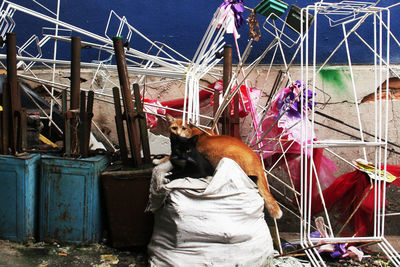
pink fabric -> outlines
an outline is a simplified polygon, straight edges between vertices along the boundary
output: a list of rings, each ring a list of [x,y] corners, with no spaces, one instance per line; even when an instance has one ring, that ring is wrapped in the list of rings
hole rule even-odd
[[[241,101],[239,101],[239,117],[243,118],[249,114],[253,109],[254,114],[255,112],[255,107],[253,101],[260,98],[261,94],[261,90],[254,88],[249,88],[244,85],[241,85],[240,90],[241,93],[243,98],[243,102],[245,107],[245,109],[244,109]],[[215,84],[213,88],[220,91],[221,95],[223,88],[223,84],[222,80],[218,80]],[[232,99],[231,104],[231,116],[233,116],[234,112],[234,103]],[[214,96],[213,94],[209,97],[211,97],[211,104],[213,107],[214,103]],[[236,89],[237,88],[233,86],[232,91]]]
[[[160,107],[160,108],[156,107],[147,105],[144,105],[144,110],[147,112],[152,112],[152,113],[165,115],[166,114],[166,110],[162,108],[161,108],[163,105],[158,101],[156,100],[144,99],[143,101],[144,103],[148,103],[160,106]],[[158,118],[157,116],[150,114],[146,114],[146,118],[147,124],[149,128],[153,128],[157,126]]]
[[[301,129],[302,125],[307,128],[307,132],[311,134],[306,142],[310,143],[312,139],[316,140],[316,137],[312,130],[310,122],[301,120],[301,116],[291,116],[285,112],[282,117],[276,122],[279,116],[278,103],[279,99],[284,98],[288,93],[292,92],[292,88],[285,88],[279,91],[276,96],[272,101],[270,109],[267,111],[266,118],[262,123],[262,133],[269,131],[261,143],[263,153],[263,157],[268,167],[268,162],[274,164],[281,154],[285,153],[288,163],[290,174],[296,190],[300,190],[301,164],[301,141],[302,143]],[[318,148],[313,150],[312,156],[322,189],[327,188],[336,178],[333,173],[337,170],[336,164],[328,158],[323,155],[323,149]],[[313,196],[318,194],[314,172],[312,172]],[[283,159],[277,165],[283,165],[287,171],[287,167]],[[309,149],[307,154],[311,156],[311,150]],[[306,168],[310,171],[310,165]],[[297,86],[293,89],[297,90]],[[307,175],[311,174],[308,171]],[[296,91],[295,94],[299,93]],[[297,124],[293,126],[296,122]]]

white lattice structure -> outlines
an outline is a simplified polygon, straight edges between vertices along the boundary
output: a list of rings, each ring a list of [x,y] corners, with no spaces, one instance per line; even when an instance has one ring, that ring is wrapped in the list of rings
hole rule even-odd
[[[365,243],[376,242],[396,267],[400,265],[400,256],[385,237],[385,205],[379,205],[379,198],[385,203],[386,172],[383,179],[371,179],[375,202],[374,207],[373,235],[362,237],[351,237],[335,236],[331,221],[331,215],[325,208],[324,212],[328,236],[324,238],[312,238],[311,235],[313,222],[311,214],[312,204],[312,194],[311,189],[313,176],[316,177],[316,184],[319,185],[319,178],[312,158],[313,148],[323,148],[346,163],[355,167],[351,159],[347,159],[341,156],[340,149],[361,148],[360,157],[376,166],[374,172],[375,177],[379,176],[381,165],[386,170],[388,126],[388,93],[386,99],[382,99],[382,91],[389,89],[381,86],[384,81],[389,79],[390,39],[390,10],[386,8],[376,7],[374,3],[354,1],[345,1],[338,3],[331,3],[319,2],[305,8],[305,22],[309,13],[314,16],[314,24],[310,30],[313,34],[306,35],[301,47],[301,63],[302,75],[301,80],[309,82],[309,89],[316,93],[318,72],[325,66],[340,47],[345,47],[354,98],[354,110],[349,110],[349,114],[343,114],[344,119],[347,116],[356,116],[359,130],[360,141],[344,139],[315,140],[310,143],[302,142],[302,154],[301,201],[300,205],[302,218],[300,228],[301,244],[310,260],[314,266],[326,266],[315,245],[321,242],[344,243]],[[363,132],[363,124],[358,103],[358,89],[356,85],[352,65],[351,43],[348,37],[353,34],[360,38],[370,51],[374,62],[373,69],[374,77],[371,78],[370,91],[375,91],[375,97],[373,113],[368,116],[369,122],[374,124],[374,135],[373,140],[367,141]],[[318,47],[321,37],[318,32],[319,22],[328,19],[330,27],[341,27],[343,35],[337,47],[321,67],[317,66]],[[309,140],[314,131],[315,112],[313,108],[310,113],[305,113],[303,119],[311,121],[312,125],[311,129],[304,127],[302,131],[303,140]],[[369,32],[373,35],[373,44],[368,44],[356,31],[361,27],[367,27]],[[363,23],[368,17],[372,17],[374,23]],[[320,194],[322,189],[318,186]],[[383,195],[380,194],[382,188]]]

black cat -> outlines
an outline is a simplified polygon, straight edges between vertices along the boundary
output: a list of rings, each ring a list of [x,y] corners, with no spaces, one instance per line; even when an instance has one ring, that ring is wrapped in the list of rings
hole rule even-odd
[[[190,138],[181,137],[175,134],[171,133],[170,137],[171,145],[171,150],[170,161],[174,167],[171,175],[166,178],[170,179],[170,180],[187,177],[196,178],[200,178],[213,175],[215,170],[209,161],[201,154],[200,154],[196,148],[196,144],[199,137],[196,135]]]

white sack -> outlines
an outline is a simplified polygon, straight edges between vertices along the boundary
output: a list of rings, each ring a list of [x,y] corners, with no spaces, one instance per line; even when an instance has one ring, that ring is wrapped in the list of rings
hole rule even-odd
[[[188,178],[175,180],[167,184],[162,184],[165,178],[160,169],[167,167],[168,172],[168,163],[162,167],[157,166],[153,177],[149,209],[155,212],[155,223],[152,239],[148,247],[150,266],[240,266],[268,266],[273,254],[273,246],[268,227],[264,219],[264,202],[255,185],[237,164],[231,159],[223,158],[218,165],[214,176],[207,179],[198,179]],[[165,199],[163,206],[159,203]],[[157,192],[153,192],[155,188],[159,188]],[[166,194],[162,198],[160,194]]]

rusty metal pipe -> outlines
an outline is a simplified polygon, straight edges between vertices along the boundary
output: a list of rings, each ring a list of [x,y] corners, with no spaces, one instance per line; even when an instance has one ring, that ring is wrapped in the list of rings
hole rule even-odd
[[[121,159],[124,166],[129,164],[127,147],[126,143],[125,134],[123,123],[122,108],[121,109],[120,97],[119,88],[117,87],[113,87],[114,104],[115,112],[115,120],[118,139],[120,150]]]
[[[71,154],[79,154],[80,147],[79,144],[77,118],[76,114],[79,108],[80,102],[80,71],[81,49],[81,38],[74,35],[71,39],[71,73],[70,78],[71,82],[70,86],[71,90],[70,101],[70,111],[73,111],[73,115],[70,119],[71,133]]]
[[[16,63],[17,65],[16,54],[16,34],[14,33],[7,33],[6,41],[7,45],[7,80],[10,87],[11,93],[12,96],[16,94],[17,90],[17,70]],[[17,98],[16,101],[18,101]]]
[[[232,136],[240,140],[241,140],[240,132],[240,128],[239,109],[239,104],[240,106],[239,99],[239,93],[237,93],[234,97],[234,104],[233,106],[234,110],[233,119],[231,123],[231,136]]]
[[[119,79],[121,88],[122,96],[126,118],[128,134],[129,138],[131,152],[134,168],[142,163],[141,156],[140,139],[137,122],[135,120],[135,116],[136,116],[132,99],[132,96],[129,84],[129,79],[125,55],[124,50],[123,38],[119,36],[113,38],[113,43],[115,54]]]
[[[94,92],[93,91],[89,91],[87,97],[87,104],[86,101],[86,95],[84,91],[82,91],[81,94],[81,124],[80,126],[82,130],[81,131],[81,153],[84,157],[88,157],[89,153],[90,136],[91,128],[91,124],[93,113]]]
[[[224,47],[224,51],[223,72],[223,93],[224,95],[227,90],[231,90],[228,86],[232,77],[232,46],[230,45],[225,45]],[[230,132],[230,106],[229,104],[225,110],[224,110],[222,118],[222,134],[228,135],[232,134]]]
[[[16,63],[17,65],[16,54],[16,33],[6,33],[7,55],[7,80],[9,89],[9,93],[10,101],[9,99],[10,107],[10,126],[9,144],[11,147],[12,154],[17,152],[17,136],[18,130],[19,114],[16,114],[21,110],[20,94],[18,89],[17,78],[17,70]]]
[[[67,119],[67,109],[68,111],[67,104],[67,92],[68,91],[64,90],[62,92],[62,110],[64,118],[64,153],[67,155],[71,154],[71,132],[70,121],[68,117]]]
[[[90,91],[88,92],[87,101],[86,112],[87,116],[86,123],[87,127],[86,128],[86,133],[84,142],[85,144],[85,149],[86,153],[85,156],[88,156],[89,149],[90,143],[91,126],[92,122],[93,115],[94,95],[94,91]]]
[[[217,112],[219,106],[219,102],[220,92],[217,90],[214,91],[214,96],[213,100],[214,100],[213,112],[213,116],[215,116]]]
[[[17,141],[18,141],[17,146],[18,151],[23,152],[21,151],[26,151],[28,148],[28,144],[27,133],[28,135],[27,126],[27,114],[25,109],[21,109],[21,110],[19,113],[19,122],[18,133],[17,131],[18,136]]]
[[[2,114],[2,153],[4,154],[8,154],[9,142],[10,142],[9,138],[10,130],[10,124],[9,126],[10,120],[10,115],[9,90],[8,83],[4,81],[3,85],[2,100],[2,105],[3,109]]]
[[[141,99],[139,86],[137,83],[133,84],[133,88],[136,108],[138,115],[139,126],[141,141],[143,151],[144,163],[150,164],[151,162],[150,153],[150,149],[147,129],[146,114],[144,113],[143,106]]]
[[[71,83],[71,90],[70,109],[79,109],[80,87],[80,72],[81,50],[81,38],[77,36],[72,36],[71,41],[71,73],[70,77]]]
[[[85,151],[85,139],[87,126],[86,123],[87,123],[85,114],[86,112],[86,93],[85,91],[81,91],[80,94],[80,109],[79,116],[80,120],[79,125],[79,138],[80,154],[84,157],[86,157],[88,151]]]

